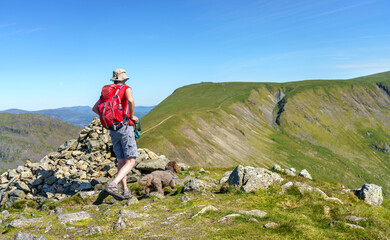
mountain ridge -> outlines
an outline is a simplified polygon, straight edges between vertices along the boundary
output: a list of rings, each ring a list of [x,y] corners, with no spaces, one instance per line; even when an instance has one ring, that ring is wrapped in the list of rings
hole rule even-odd
[[[229,167],[239,163],[258,166],[264,166],[275,161],[284,166],[310,166],[309,170],[318,177],[327,180],[335,179],[350,186],[366,181],[379,182],[387,192],[390,188],[390,161],[388,153],[378,151],[374,146],[381,145],[380,149],[386,149],[390,140],[389,106],[390,98],[386,90],[390,84],[390,71],[346,80],[309,80],[297,82],[275,83],[200,83],[182,87],[176,90],[160,104],[153,109],[143,120],[144,135],[139,141],[141,147],[147,147],[156,152],[165,154],[170,158],[185,162],[191,165],[217,167]],[[351,174],[344,174],[342,168],[352,169]]]

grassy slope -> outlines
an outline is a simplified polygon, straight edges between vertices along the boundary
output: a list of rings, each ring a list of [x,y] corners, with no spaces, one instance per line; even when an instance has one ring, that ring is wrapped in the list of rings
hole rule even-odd
[[[67,140],[77,138],[80,130],[79,128],[59,120],[36,114],[16,114],[0,113],[0,153],[2,153],[0,169],[3,170],[22,164],[28,159],[32,161],[38,161],[46,154],[55,150]]]
[[[389,96],[375,85],[380,82],[390,87],[390,72],[387,72],[349,80],[316,80],[282,83],[204,83],[187,86],[178,89],[142,119],[144,134],[140,140],[139,145],[187,163],[201,166],[228,167],[240,163],[263,166],[278,163],[285,167],[294,166],[305,166],[318,178],[343,182],[350,187],[356,187],[368,181],[382,185],[387,193],[390,188],[390,158],[388,153],[382,153],[374,150],[373,143],[390,143]],[[285,95],[284,101],[278,101]]]

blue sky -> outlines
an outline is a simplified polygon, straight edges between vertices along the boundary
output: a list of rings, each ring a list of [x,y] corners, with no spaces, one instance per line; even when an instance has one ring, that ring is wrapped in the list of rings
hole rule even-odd
[[[178,87],[204,81],[220,82],[231,81],[283,82],[310,79],[345,79],[390,70],[390,1],[386,0],[297,0],[237,1],[223,0],[134,1],[106,0],[20,1],[0,1],[0,79],[1,83],[0,110],[11,108],[34,110],[83,105],[93,105],[100,95],[101,86],[108,83],[114,68],[125,68],[130,78],[129,85],[133,87],[134,96],[136,104],[145,106],[158,104]]]

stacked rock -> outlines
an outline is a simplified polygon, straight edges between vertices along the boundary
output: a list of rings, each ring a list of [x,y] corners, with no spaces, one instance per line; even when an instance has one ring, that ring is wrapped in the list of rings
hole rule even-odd
[[[117,173],[116,160],[108,130],[104,129],[96,117],[94,120],[80,132],[78,139],[69,140],[59,147],[57,152],[53,152],[48,154],[37,163],[27,162],[24,166],[20,166],[15,169],[11,169],[3,173],[0,178],[0,205],[11,206],[15,201],[24,199],[40,201],[46,199],[61,200],[75,194],[80,191],[84,191],[96,189],[102,189],[107,182]],[[136,162],[136,166],[128,176],[128,182],[136,182],[143,175],[156,170],[163,170],[169,160],[163,155],[160,156],[147,149],[138,149],[139,156]]]

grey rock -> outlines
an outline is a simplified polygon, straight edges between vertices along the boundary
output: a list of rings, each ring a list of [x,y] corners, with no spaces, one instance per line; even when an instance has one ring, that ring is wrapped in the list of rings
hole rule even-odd
[[[224,173],[224,174],[218,182],[220,184],[222,184],[228,181],[230,174],[231,176],[232,171],[228,171]]]
[[[139,203],[138,199],[137,198],[133,196],[132,198],[131,196],[131,198],[127,200],[126,204],[127,206]]]
[[[87,148],[89,153],[95,152],[101,149],[101,145],[99,141],[97,140],[91,140],[89,139],[85,141]]]
[[[63,214],[63,209],[61,208],[56,208],[54,211],[55,214],[59,215]]]
[[[262,226],[265,228],[276,228],[280,225],[279,224],[274,222],[270,222]]]
[[[156,192],[152,192],[148,195],[151,196],[155,197],[159,199],[164,199],[165,198],[164,194],[163,194]]]
[[[331,210],[329,206],[325,205],[324,207],[323,205],[323,209],[325,216],[330,216],[330,210]]]
[[[76,149],[77,145],[77,143],[78,143],[76,139],[72,139],[67,141],[62,145],[58,148],[59,153],[60,152],[65,150],[69,151],[72,151]]]
[[[4,219],[4,220],[9,218],[10,214],[7,210],[5,210],[1,212],[1,218]]]
[[[22,190],[17,189],[12,191],[9,193],[9,196],[11,196],[15,197],[19,199],[24,199],[26,195],[24,191]]]
[[[19,172],[18,174],[17,171],[14,169],[12,169],[8,171],[8,179],[11,179],[15,177],[19,176]]]
[[[277,171],[282,171],[282,169],[280,165],[276,164],[272,167],[272,170]]]
[[[178,166],[181,171],[185,171],[189,169],[190,167],[190,166],[184,163],[178,163]]]
[[[71,159],[66,160],[65,164],[66,162],[66,165],[72,166],[76,164],[75,163],[73,158],[69,158]]]
[[[20,178],[24,180],[30,179],[34,176],[33,175],[31,171],[24,171],[20,173]]]
[[[240,214],[230,214],[228,215],[227,215],[219,219],[218,222],[224,222],[229,220],[229,219],[241,216]]]
[[[94,189],[93,188],[93,187],[90,183],[86,182],[82,182],[75,190],[76,192],[81,191],[85,191]]]
[[[292,176],[296,176],[296,170],[294,168],[290,168],[288,169],[284,169],[281,171],[287,175]]]
[[[361,189],[359,193],[359,198],[364,200],[367,204],[369,204],[373,206],[379,206],[383,203],[382,187],[378,186],[374,184],[364,184]]]
[[[50,232],[50,231],[52,227],[52,225],[47,226],[45,227],[45,231],[43,232],[47,233]]]
[[[340,203],[340,204],[344,204],[343,203],[340,199],[333,197],[328,197],[327,194],[318,188],[312,187],[309,185],[304,183],[298,182],[289,182],[281,186],[282,190],[281,194],[282,193],[285,193],[289,188],[294,186],[297,187],[301,194],[305,194],[307,192],[317,192],[325,198],[323,199],[329,200],[336,201]]]
[[[199,215],[203,214],[208,211],[218,211],[218,209],[211,205],[210,205],[208,206],[207,206],[202,209],[196,214],[192,217],[192,219],[199,216]]]
[[[118,221],[115,225],[114,223],[113,229],[115,230],[119,230],[122,229],[126,227],[126,225],[122,216],[119,216]]]
[[[53,176],[49,176],[51,177],[45,178],[44,183],[50,185],[51,185],[56,182],[57,178],[58,177]]]
[[[102,233],[101,228],[99,227],[92,227],[94,228],[90,228],[88,232],[87,231],[86,236],[92,235],[95,234]]]
[[[312,178],[309,172],[305,169],[301,170],[301,171],[298,176],[310,179],[311,181],[312,179]]]
[[[332,227],[336,225],[337,223],[338,225],[338,221],[334,221],[330,222],[330,224],[331,228]]]
[[[26,193],[30,192],[31,191],[27,184],[21,181],[19,181],[16,183],[16,187],[20,190],[22,190]]]
[[[93,185],[94,186],[98,184],[105,184],[110,180],[106,177],[99,177],[94,179],[91,181],[92,186]]]
[[[183,202],[187,202],[191,200],[190,199],[189,197],[184,195],[185,196],[180,196],[176,199],[183,201]]]
[[[33,235],[21,232],[18,232],[14,237],[15,240],[46,240],[46,238],[42,236],[36,237]]]
[[[362,221],[366,221],[367,219],[368,218],[364,218],[351,215],[349,215],[344,218],[350,221],[355,222],[357,222],[355,223]]]
[[[272,185],[274,182],[279,183],[283,182],[283,178],[281,178],[279,174],[275,173],[263,168],[254,168],[248,167],[244,170],[243,185],[241,186],[241,190],[245,192],[249,192],[260,189],[265,189]]]
[[[244,167],[239,164],[232,172],[228,178],[227,183],[241,189],[242,191],[246,192],[250,192],[255,190],[267,188],[275,182],[279,183],[283,181],[279,174],[275,173],[263,168],[256,168],[248,166]]]
[[[79,194],[82,199],[84,200],[89,197],[96,196],[101,192],[99,191],[81,191]]]
[[[16,219],[12,221],[8,224],[5,226],[8,227],[17,228],[26,226],[30,224],[39,223],[37,222],[41,222],[44,220],[41,218],[31,218],[33,219],[19,218],[21,219]]]
[[[136,218],[148,216],[147,214],[142,214],[134,212],[136,211],[125,210],[127,209],[123,209],[119,211],[119,216],[123,217],[124,218]]]
[[[136,167],[137,169],[149,172],[152,172],[158,170],[164,170],[167,163],[167,161],[159,158],[157,159],[146,160],[139,163]]]
[[[264,217],[268,214],[266,212],[256,209],[254,210],[250,210],[248,211],[244,210],[240,210],[239,213],[251,216],[260,217]]]
[[[190,191],[199,192],[207,188],[207,184],[203,181],[198,179],[192,178],[184,185],[183,191],[188,192]]]
[[[359,229],[364,229],[364,228],[358,225],[347,223],[344,224],[352,228]]]
[[[227,182],[229,185],[233,185],[239,187],[243,184],[244,171],[244,167],[242,165],[238,165],[232,172],[229,177],[227,181]]]
[[[55,218],[57,219],[64,223],[73,221],[77,221],[85,219],[91,218],[90,214],[86,213],[88,212],[80,211],[82,212],[69,213],[60,215]]]
[[[43,180],[41,179],[37,179],[32,182],[32,186],[34,186],[34,187],[39,185],[43,183]]]

